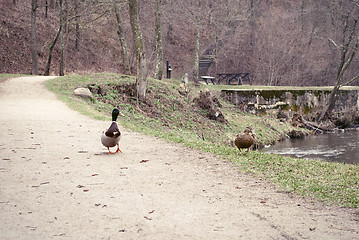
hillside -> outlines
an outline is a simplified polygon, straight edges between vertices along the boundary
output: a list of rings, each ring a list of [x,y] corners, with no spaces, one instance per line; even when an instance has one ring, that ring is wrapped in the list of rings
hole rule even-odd
[[[122,119],[125,126],[138,131],[142,131],[178,142],[188,142],[195,143],[199,141],[205,145],[215,144],[233,148],[233,141],[237,133],[241,132],[249,124],[255,127],[258,141],[255,148],[262,147],[288,137],[287,134],[292,131],[298,131],[307,132],[303,129],[298,129],[273,117],[264,118],[240,111],[237,107],[221,98],[218,90],[209,90],[205,85],[196,87],[193,85],[189,85],[189,93],[186,97],[181,92],[180,81],[157,80],[149,79],[145,102],[137,102],[135,91],[135,79],[131,77],[109,73],[98,73],[100,74],[62,77],[47,83],[51,90],[58,92],[62,95],[78,102],[79,98],[73,99],[73,90],[79,87],[89,87],[95,98],[88,104],[102,114],[111,112],[113,107],[119,107],[125,115]],[[91,116],[98,116],[97,112],[91,112]]]
[[[255,84],[272,85],[320,86],[333,84],[339,62],[339,52],[327,39],[332,39],[339,44],[342,36],[341,24],[343,17],[340,13],[345,13],[348,7],[345,3],[334,9],[336,1],[266,1],[223,0],[213,2],[204,0],[199,10],[193,1],[167,1],[162,4],[162,31],[164,59],[169,60],[173,69],[173,76],[179,78],[186,72],[191,76],[193,70],[196,26],[195,19],[200,15],[200,51],[204,57],[207,52],[217,53],[215,64],[211,65],[208,74],[239,72],[250,72]],[[116,31],[116,22],[110,1],[95,2],[89,1],[80,4],[79,33],[79,48],[75,47],[76,35],[74,18],[69,22],[65,58],[65,74],[76,73],[90,73],[106,71],[122,73],[122,59],[120,53],[120,45]],[[30,1],[13,4],[13,0],[3,0],[0,4],[0,73],[30,73],[31,66],[30,43]],[[47,17],[45,17],[44,1],[38,0],[39,5],[37,17],[37,32],[39,63],[39,72],[43,73],[50,43],[55,35],[59,25],[59,6],[49,6]],[[140,17],[148,59],[149,75],[153,74],[155,55],[154,20],[154,0],[145,0],[140,3]],[[127,6],[122,4],[121,10],[127,42],[133,70],[134,66],[131,35]],[[58,74],[59,42],[55,47],[51,74]],[[345,76],[347,80],[354,75],[359,67],[359,61],[357,55]],[[353,9],[353,17],[358,9]],[[69,17],[73,16],[73,12],[69,11]],[[353,85],[359,85],[358,79]],[[69,2],[71,8],[73,2]]]

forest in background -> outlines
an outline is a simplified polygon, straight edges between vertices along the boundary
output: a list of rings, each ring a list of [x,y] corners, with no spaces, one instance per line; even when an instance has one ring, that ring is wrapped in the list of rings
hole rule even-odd
[[[254,84],[271,85],[288,85],[303,86],[334,85],[341,58],[340,46],[344,40],[343,21],[348,17],[348,29],[354,29],[354,40],[349,47],[349,51],[355,51],[358,44],[358,28],[352,28],[359,13],[357,0],[342,1],[336,0],[302,0],[298,1],[280,0],[220,0],[216,1],[204,0],[162,0],[161,7],[161,24],[163,51],[163,61],[169,60],[173,69],[172,76],[179,78],[185,73],[192,75],[195,63],[196,31],[199,25],[200,40],[199,51],[200,55],[210,54],[215,56],[215,61],[211,66],[208,74],[247,72],[251,74]],[[68,0],[68,20],[65,37],[65,74],[76,73],[91,73],[106,71],[124,73],[124,67],[120,43],[117,33],[117,23],[111,0],[96,1],[92,0]],[[0,73],[31,73],[31,1],[1,0],[0,17]],[[37,17],[37,41],[39,68],[39,74],[44,74],[49,46],[59,27],[59,0],[38,0]],[[147,58],[149,77],[154,75],[156,55],[155,22],[155,12],[156,0],[140,0],[139,5],[140,21]],[[136,63],[127,4],[123,0],[118,0],[129,54],[132,72],[136,71]],[[359,73],[359,58],[356,53],[344,76],[344,83]],[[58,76],[59,66],[60,44],[58,42],[54,49],[50,74]],[[359,85],[358,79],[350,85]]]

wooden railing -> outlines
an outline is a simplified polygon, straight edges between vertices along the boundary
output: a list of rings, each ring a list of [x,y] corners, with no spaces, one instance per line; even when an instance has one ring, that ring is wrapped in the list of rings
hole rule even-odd
[[[248,84],[252,84],[251,78],[249,73],[226,73],[224,74],[217,74],[216,84],[222,84],[233,85],[233,83],[234,81],[234,85],[242,85],[244,81],[248,82]]]

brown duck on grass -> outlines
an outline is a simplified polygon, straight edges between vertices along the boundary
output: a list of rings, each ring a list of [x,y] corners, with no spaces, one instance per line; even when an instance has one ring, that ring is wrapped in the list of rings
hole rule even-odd
[[[109,128],[103,132],[102,136],[101,137],[101,141],[104,146],[107,147],[110,154],[114,154],[118,152],[122,152],[119,147],[119,142],[121,138],[121,133],[116,122],[117,119],[119,115],[124,116],[119,110],[120,109],[115,108],[112,112],[112,122]],[[115,147],[117,144],[117,149],[115,152],[111,152],[110,149],[110,147]]]
[[[241,149],[243,148],[247,148],[247,152],[248,152],[250,147],[255,143],[255,135],[252,131],[252,127],[251,126],[247,126],[244,130],[244,132],[237,135],[235,140],[235,144],[241,153]]]

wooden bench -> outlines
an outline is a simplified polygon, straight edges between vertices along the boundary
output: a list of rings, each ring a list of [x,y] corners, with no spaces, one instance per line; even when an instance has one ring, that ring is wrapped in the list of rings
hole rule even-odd
[[[201,76],[201,77],[205,82],[208,86],[208,80],[211,80],[212,84],[215,85],[215,77],[207,76]]]

